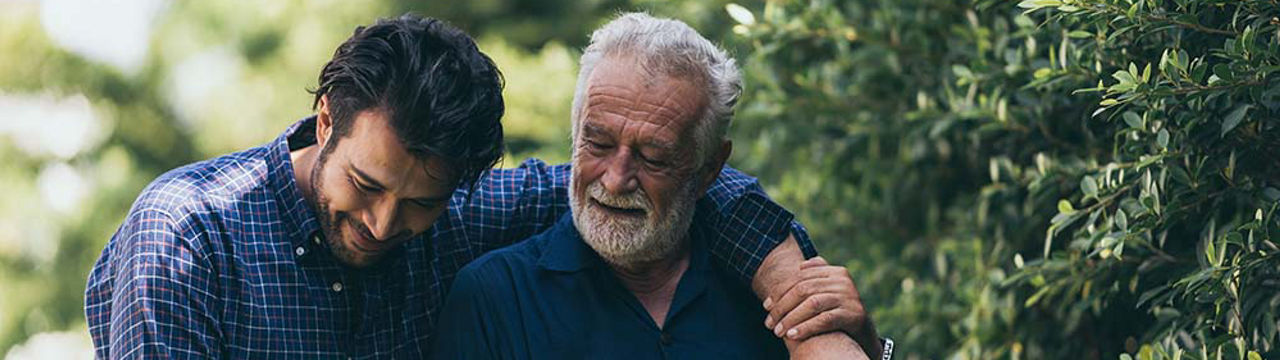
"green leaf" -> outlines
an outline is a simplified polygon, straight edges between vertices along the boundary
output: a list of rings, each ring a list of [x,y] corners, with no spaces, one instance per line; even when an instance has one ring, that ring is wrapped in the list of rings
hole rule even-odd
[[[1248,110],[1253,106],[1249,104],[1242,104],[1239,105],[1223,119],[1223,122],[1221,126],[1221,132],[1220,137],[1225,137],[1225,135],[1239,125],[1244,118]]]
[[[755,24],[755,18],[752,12],[746,8],[735,3],[730,3],[725,5],[726,12],[738,23],[744,25],[751,25]]]
[[[1104,99],[1098,104],[1101,106],[1111,106],[1115,105],[1119,103],[1117,100],[1108,98],[1109,99]]]
[[[1047,7],[1055,7],[1063,4],[1061,0],[1024,0],[1018,4],[1019,7],[1029,9],[1026,11],[1031,11],[1042,8]]]
[[[1097,196],[1098,188],[1096,179],[1091,176],[1086,175],[1082,179],[1080,183],[1080,188],[1083,193],[1088,197],[1093,198]]]
[[[1211,239],[1206,239],[1205,244],[1205,255],[1208,263],[1214,266],[1217,266],[1217,253],[1215,247],[1215,242]]]
[[[1161,149],[1168,149],[1169,135],[1167,129],[1161,129],[1157,134],[1157,143]]]
[[[1024,303],[1024,307],[1031,307],[1035,305],[1041,298],[1047,294],[1051,288],[1049,287],[1042,287],[1037,292],[1027,299]]]
[[[1144,129],[1143,123],[1141,118],[1138,114],[1131,111],[1127,111],[1123,113],[1124,120],[1131,128],[1138,129]]]
[[[1089,32],[1080,30],[1076,30],[1068,33],[1068,37],[1075,38],[1089,38],[1093,36],[1093,34]]]
[[[1075,212],[1075,210],[1070,202],[1065,199],[1063,199],[1058,202],[1057,207],[1059,212],[1065,214],[1070,214]]]
[[[1234,81],[1234,75],[1227,64],[1218,64],[1212,67],[1212,74],[1216,76],[1223,81]]]

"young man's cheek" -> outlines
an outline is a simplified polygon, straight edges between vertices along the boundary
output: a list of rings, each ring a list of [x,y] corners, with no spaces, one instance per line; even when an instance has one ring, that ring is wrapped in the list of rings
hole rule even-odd
[[[326,191],[329,202],[328,206],[331,212],[354,212],[364,207],[367,200],[364,195],[347,183],[347,180],[342,178],[336,178],[331,181],[326,181],[327,186],[320,191]]]

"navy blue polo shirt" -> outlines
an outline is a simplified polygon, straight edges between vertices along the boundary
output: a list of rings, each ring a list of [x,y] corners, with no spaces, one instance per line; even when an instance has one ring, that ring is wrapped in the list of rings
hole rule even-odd
[[[691,232],[692,245],[689,265],[679,282],[664,327],[660,329],[636,297],[624,287],[604,261],[582,240],[573,223],[571,214],[566,213],[547,231],[521,243],[486,254],[460,271],[442,310],[434,350],[434,358],[499,358],[503,359],[620,358],[651,359],[674,358],[698,359],[709,358],[755,359],[760,358],[785,358],[787,354],[783,342],[762,326],[765,313],[752,291],[730,273],[710,265],[706,246],[697,232]]]

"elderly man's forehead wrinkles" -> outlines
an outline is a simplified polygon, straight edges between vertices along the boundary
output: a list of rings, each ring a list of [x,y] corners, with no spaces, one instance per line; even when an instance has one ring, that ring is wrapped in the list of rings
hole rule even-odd
[[[668,91],[663,94],[661,100],[653,101],[650,96],[646,96],[641,92],[651,90],[643,88],[613,85],[600,85],[591,87],[593,91],[588,95],[587,107],[591,110],[623,116],[629,120],[638,120],[650,123],[666,125],[673,121],[692,114],[685,114],[678,110],[682,108],[686,111],[696,110],[697,106],[691,103],[691,99],[682,98],[674,91]],[[635,113],[646,113],[644,117],[637,117]],[[626,94],[621,95],[610,90]]]
[[[670,132],[667,126],[648,122],[626,121],[619,125],[615,123],[606,123],[602,124],[589,120],[583,123],[583,136],[601,140],[616,140],[616,137],[626,132],[629,127],[637,126],[654,128],[654,134],[661,132],[669,132],[672,139],[668,139],[660,136],[648,136],[644,138],[644,143],[639,146],[667,152],[677,152],[680,148],[675,140],[679,139],[680,133]],[[611,131],[610,128],[617,128],[616,131]]]

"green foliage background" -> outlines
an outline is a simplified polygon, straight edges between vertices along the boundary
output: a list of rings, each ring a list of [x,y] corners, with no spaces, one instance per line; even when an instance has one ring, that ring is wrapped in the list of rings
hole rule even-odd
[[[291,122],[310,113],[307,89],[334,48],[357,25],[409,11],[445,18],[474,34],[507,75],[509,166],[529,155],[560,162],[567,159],[568,113],[579,50],[591,30],[618,11],[639,9],[684,20],[737,54],[748,83],[733,130],[734,165],[760,177],[772,196],[798,214],[829,259],[849,266],[882,334],[896,338],[901,358],[1280,358],[1280,249],[1276,245],[1280,174],[1280,8],[1276,0],[930,0],[786,1],[598,0],[588,1],[481,0],[462,2],[175,1],[158,16],[142,69],[127,72],[60,47],[42,30],[39,2],[0,2],[0,98],[85,98],[100,124],[99,141],[68,159],[26,150],[0,129],[0,317],[0,354],[26,347],[36,333],[63,332],[83,347],[82,292],[87,271],[141,187],[167,168],[266,142]],[[50,207],[40,188],[50,168],[71,168],[85,181],[86,194],[70,213]],[[225,68],[196,97],[182,96],[174,81],[212,63]]]

